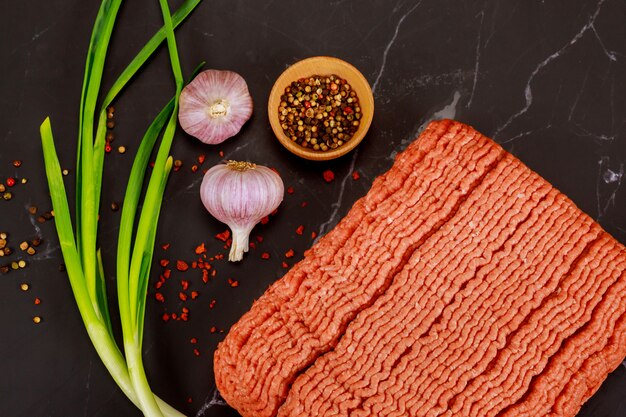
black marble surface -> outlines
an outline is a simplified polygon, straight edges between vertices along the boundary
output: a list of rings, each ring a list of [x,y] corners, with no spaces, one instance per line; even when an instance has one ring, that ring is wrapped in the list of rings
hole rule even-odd
[[[439,0],[404,1],[344,0],[302,2],[205,0],[177,33],[182,63],[187,74],[203,59],[209,68],[236,70],[246,78],[255,101],[255,114],[239,135],[217,147],[205,146],[179,131],[172,152],[185,166],[170,178],[159,228],[158,244],[172,243],[167,253],[157,248],[153,280],[159,275],[158,258],[193,260],[195,245],[205,241],[210,253],[224,252],[215,235],[226,228],[206,214],[197,196],[202,174],[189,169],[199,154],[206,154],[205,168],[224,158],[247,159],[277,168],[295,193],[287,196],[277,215],[254,232],[265,237],[240,265],[214,262],[218,275],[204,286],[197,271],[175,274],[162,290],[166,303],[157,303],[151,287],[146,318],[145,361],[154,390],[191,417],[237,415],[215,397],[211,354],[224,333],[210,333],[211,326],[227,331],[271,282],[283,275],[284,252],[293,247],[296,257],[286,260],[291,266],[312,243],[311,231],[321,234],[333,227],[356,199],[365,194],[374,178],[391,166],[394,155],[412,141],[429,120],[448,116],[470,124],[496,140],[555,185],[622,242],[626,244],[626,187],[622,187],[626,150],[626,3],[622,0],[471,1]],[[62,164],[70,170],[66,183],[73,184],[75,134],[85,52],[99,2],[71,0],[27,1],[0,3],[0,181],[8,177],[27,178],[29,183],[13,187],[14,199],[0,202],[0,231],[6,231],[14,248],[22,241],[40,235],[44,241],[35,257],[24,256],[18,249],[8,260],[27,259],[27,268],[0,276],[0,416],[136,416],[140,413],[126,400],[98,359],[80,320],[65,273],[57,270],[62,260],[52,221],[40,225],[26,209],[34,204],[42,211],[51,209],[44,175],[38,128],[45,115],[51,115]],[[267,121],[266,100],[274,80],[291,62],[314,55],[334,55],[355,64],[369,80],[375,93],[376,113],[370,133],[354,153],[328,163],[306,162],[286,152],[274,138]],[[114,151],[106,157],[100,237],[112,298],[114,297],[114,252],[119,215],[109,209],[111,202],[122,200],[126,177],[143,130],[174,91],[166,50],[162,49],[116,103],[116,146],[125,145],[128,150],[123,156]],[[126,1],[120,13],[107,64],[105,87],[161,24],[158,1]],[[580,417],[626,416],[626,367],[620,365],[580,413]],[[182,278],[201,294],[198,299],[182,303],[178,297]],[[190,308],[190,321],[162,322],[162,313],[179,311],[185,305]],[[331,168],[338,178],[326,185],[320,173]],[[294,232],[299,224],[306,226],[302,237]],[[228,285],[227,278],[239,281],[237,289]],[[31,321],[36,314],[44,319],[38,326]],[[25,293],[18,288],[24,281],[31,286]],[[24,161],[19,169],[11,164],[15,158]],[[261,260],[261,252],[270,252],[271,260]],[[360,172],[360,180],[352,180],[352,171]]]

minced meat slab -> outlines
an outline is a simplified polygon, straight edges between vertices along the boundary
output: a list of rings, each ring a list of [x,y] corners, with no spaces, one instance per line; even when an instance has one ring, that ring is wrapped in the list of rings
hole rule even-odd
[[[227,402],[246,417],[347,416],[494,416],[574,416],[626,354],[626,249],[548,183],[492,141],[470,127],[450,120],[432,122],[414,143],[398,156],[392,169],[375,180],[370,192],[356,203],[345,218],[305,254],[305,258],[268,289],[232,329],[215,353],[216,384]]]

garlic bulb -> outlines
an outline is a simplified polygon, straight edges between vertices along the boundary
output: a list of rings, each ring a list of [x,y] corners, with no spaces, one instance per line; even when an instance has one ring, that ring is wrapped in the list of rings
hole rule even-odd
[[[179,122],[181,126],[187,133],[208,144],[218,144],[238,133],[243,125],[252,116],[253,104],[245,80],[238,74],[231,71],[207,70],[202,72],[181,91],[180,98]]]
[[[254,226],[271,213],[279,206],[283,199],[284,191],[284,185],[279,175],[269,168],[248,162],[228,161],[224,164],[220,164],[209,169],[204,176],[200,191],[201,200],[210,214],[220,221],[228,225],[232,232],[232,243],[228,261],[238,261],[242,259],[244,252],[248,252],[249,246],[249,236]]]

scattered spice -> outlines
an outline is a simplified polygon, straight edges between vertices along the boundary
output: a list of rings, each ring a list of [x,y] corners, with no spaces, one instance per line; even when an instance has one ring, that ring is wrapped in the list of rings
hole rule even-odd
[[[214,326],[213,325],[210,329],[210,333],[216,333],[217,331],[216,327]]]
[[[3,199],[6,201],[8,201],[12,199],[12,193],[10,192],[5,192],[3,195]]]
[[[192,291],[191,294],[192,301],[193,300],[195,300],[199,295],[200,294],[196,291]]]
[[[335,149],[351,139],[358,128],[361,117],[361,109],[357,95],[348,82],[336,75],[315,75],[295,81],[285,88],[278,110],[279,120],[284,133],[294,142],[302,146],[322,151]]]
[[[311,234],[311,238],[314,239],[317,237],[317,233],[316,232],[312,232]]]
[[[195,356],[200,356],[200,352],[196,347],[193,351]]]
[[[31,242],[31,243],[34,247],[38,247],[41,243],[42,242],[41,238],[38,237],[34,239]]]
[[[25,241],[19,244],[21,245],[19,246],[22,251],[23,251],[27,250],[29,246],[28,242]]]
[[[295,192],[294,188],[290,186],[291,187],[286,188],[288,189],[286,190],[288,194],[293,194]]]
[[[270,258],[270,253],[266,252],[264,252],[261,254],[261,258],[265,260],[271,259]]]
[[[165,268],[166,267],[169,265],[169,260],[167,259],[161,259],[160,262],[160,266]]]
[[[281,264],[282,267],[286,269],[290,266],[285,262],[283,261]]]
[[[331,170],[327,170],[323,172],[323,178],[325,182],[329,183],[335,180],[335,175],[333,171]]]
[[[5,192],[6,190],[6,189],[5,185],[0,183],[0,192]]]
[[[113,212],[117,212],[119,209],[119,204],[116,202],[112,202],[110,207]]]
[[[120,154],[124,154],[126,151],[126,147],[124,146],[119,146],[118,149],[118,153]]]
[[[186,301],[187,299],[187,295],[183,292],[179,292],[179,296],[178,294],[180,300],[182,301]]]
[[[33,247],[29,247],[26,252],[31,256],[35,254],[36,252],[36,251]]]
[[[164,303],[165,300],[163,294],[158,292],[156,293],[155,294],[155,299],[159,302]]]
[[[29,285],[27,283],[24,283],[20,284],[20,289],[23,291],[28,291],[29,289]]]
[[[228,229],[223,232],[216,234],[215,236],[217,239],[222,241],[225,242],[230,238],[230,229],[229,231]]]
[[[37,212],[37,207],[35,206],[31,206],[28,208],[28,212],[32,215],[35,215]]]
[[[205,247],[204,243],[202,243],[196,247],[195,252],[198,255],[206,253],[207,251]]]
[[[22,178],[21,181],[22,184],[26,184],[28,182],[27,178]]]
[[[67,169],[63,169],[62,171],[62,175],[65,176],[67,176],[69,174],[69,170]]]
[[[37,305],[41,304],[41,299],[37,297],[34,300],[34,304]]]
[[[179,271],[183,272],[188,270],[189,268],[189,264],[188,266],[187,262],[181,260],[177,260],[176,267]]]
[[[22,165],[22,161],[18,160],[14,160],[12,163],[14,167],[18,168]]]
[[[294,255],[294,251],[293,249],[289,249],[285,254],[285,257],[288,258],[292,258]]]
[[[42,320],[40,316],[34,316],[36,317],[32,317],[34,318],[32,319],[35,324],[39,324]]]
[[[209,304],[209,308],[212,309],[215,307],[216,302],[215,298],[213,301],[212,299],[210,303]]]
[[[26,266],[26,262],[24,260],[20,260],[19,262],[18,260],[18,264],[19,268],[25,268]]]
[[[167,313],[163,313],[162,318],[163,321],[166,322],[170,320],[170,315]]]
[[[301,225],[297,227],[296,232],[297,235],[302,235],[304,230],[304,226],[302,225]]]
[[[161,246],[164,251],[167,251],[169,249],[170,245],[171,244],[168,243],[164,244]]]
[[[356,171],[355,170],[352,174],[352,179],[356,181],[356,180],[360,179],[360,174]]]
[[[304,208],[308,206],[308,202],[307,201],[303,201],[301,204],[301,207]]]
[[[6,181],[6,185],[9,187],[13,187],[15,185],[16,181],[13,177],[8,177]]]
[[[230,286],[234,288],[234,287],[238,287],[239,283],[237,280],[234,280],[230,278],[228,278],[228,282]]]

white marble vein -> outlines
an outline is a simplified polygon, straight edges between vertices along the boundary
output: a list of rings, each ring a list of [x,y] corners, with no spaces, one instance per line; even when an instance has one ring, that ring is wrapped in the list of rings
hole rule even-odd
[[[214,406],[227,406],[227,404],[222,398],[217,388],[214,388],[212,394],[210,395],[202,406],[197,412],[195,417],[200,417],[204,416],[207,411]]]
[[[616,195],[622,183],[624,172],[624,162],[620,162],[619,169],[615,171],[609,167],[610,161],[610,156],[602,156],[598,163],[599,168],[598,177],[596,184],[597,216],[597,220],[601,220],[605,215],[610,207],[614,206]],[[607,192],[602,192],[602,188],[608,188]],[[608,192],[608,198],[606,195]]]
[[[480,22],[478,32],[477,43],[476,41],[475,63],[473,81],[470,97],[466,105],[466,109],[470,107],[473,100],[474,95],[477,82],[478,78],[480,57],[481,47],[481,34],[483,25],[484,17],[484,10],[480,12]]]
[[[533,101],[533,97],[531,85],[534,79],[540,71],[553,61],[563,55],[568,49],[579,41],[583,37],[585,33],[591,29],[598,15],[605,0],[600,0],[598,3],[594,12],[590,17],[586,24],[578,31],[570,41],[542,61],[535,67],[526,83],[524,91],[525,100],[525,104],[520,110],[509,117],[506,122],[496,129],[493,135],[494,139],[516,119],[527,112]]]
[[[377,75],[374,82],[372,86],[372,90],[375,96],[378,85],[383,74],[386,66],[387,58],[389,52],[392,46],[396,40],[401,26],[405,19],[421,4],[421,0],[420,0],[403,15],[401,16],[396,25],[393,36],[386,46],[383,53],[382,62]]]
[[[335,225],[341,205],[345,191],[347,183],[353,172],[355,167],[356,162],[358,155],[359,149],[356,149],[353,154],[351,161],[350,166],[345,176],[341,180],[339,192],[336,201],[331,204],[331,214],[327,220],[321,224],[314,242],[315,243],[327,232],[329,228]]]

